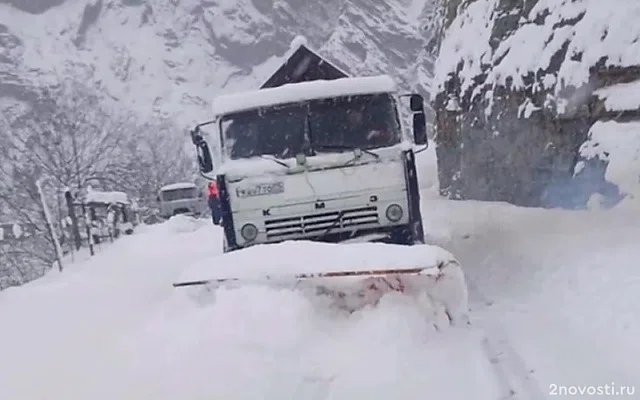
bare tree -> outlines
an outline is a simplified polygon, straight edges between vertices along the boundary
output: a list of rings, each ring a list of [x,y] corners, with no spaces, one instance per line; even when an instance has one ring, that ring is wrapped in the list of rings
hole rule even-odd
[[[170,120],[158,120],[140,126],[132,134],[123,150],[127,162],[118,177],[118,181],[123,189],[145,202],[156,197],[157,189],[166,184],[181,181],[193,181],[197,175],[197,170],[195,164],[195,157],[193,153],[185,131],[180,129]]]
[[[178,181],[192,181],[198,176],[194,156],[185,130],[178,128],[171,120],[160,119],[149,122],[140,121],[130,111],[121,109],[94,90],[79,82],[68,80],[42,91],[40,98],[29,110],[15,117],[0,116],[0,220],[2,215],[14,222],[29,223],[37,229],[39,241],[33,246],[24,242],[0,246],[0,280],[6,284],[20,284],[36,278],[53,265],[55,255],[51,231],[47,227],[36,181],[40,183],[54,218],[59,224],[66,216],[64,193],[68,189],[83,192],[89,185],[96,189],[122,191],[145,202],[154,201],[159,186]]]
[[[45,223],[44,212],[36,183],[40,178],[44,194],[52,199],[53,210],[58,221],[65,214],[61,196],[65,188],[72,187],[81,189],[91,182],[96,182],[96,186],[117,186],[120,172],[127,161],[123,148],[135,126],[133,114],[114,107],[107,108],[105,101],[96,92],[80,83],[72,81],[64,81],[58,85],[42,91],[40,99],[26,112],[16,117],[0,119],[0,205],[5,219],[34,226],[46,240],[35,246],[19,246],[15,243],[9,248],[4,244],[4,251],[0,251],[0,264],[12,263],[13,273],[4,272],[4,276],[13,276],[13,281],[23,282],[36,278],[53,265],[53,238]],[[24,274],[26,264],[41,266]]]

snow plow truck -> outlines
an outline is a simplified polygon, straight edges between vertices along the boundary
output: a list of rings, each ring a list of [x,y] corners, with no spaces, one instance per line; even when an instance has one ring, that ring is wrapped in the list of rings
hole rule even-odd
[[[392,291],[410,295],[450,322],[466,315],[467,294],[464,276],[456,259],[444,249],[426,244],[421,213],[416,153],[426,149],[428,144],[423,98],[418,94],[399,95],[394,80],[387,75],[289,83],[282,86],[219,96],[213,102],[214,120],[197,125],[191,132],[201,174],[217,183],[222,216],[220,224],[224,234],[223,252],[214,263],[194,269],[173,286],[207,285],[213,287],[232,282],[236,284],[254,283],[274,285],[292,285],[330,296],[351,311],[376,302],[385,294]],[[409,98],[412,127],[406,126],[400,113],[400,101]]]

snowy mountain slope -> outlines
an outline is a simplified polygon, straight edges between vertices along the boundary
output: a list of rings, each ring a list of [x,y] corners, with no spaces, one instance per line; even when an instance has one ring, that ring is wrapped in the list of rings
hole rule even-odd
[[[191,224],[187,218],[175,218],[167,223],[147,228],[106,248],[94,258],[68,268],[64,274],[54,274],[25,286],[0,293],[0,341],[14,344],[5,350],[0,361],[0,385],[6,398],[112,399],[117,398],[192,399],[217,398],[249,399],[253,398],[340,399],[367,398],[384,399],[394,396],[410,399],[422,399],[425,393],[453,399],[477,398],[496,399],[501,395],[500,388],[481,346],[479,332],[453,329],[446,335],[435,333],[427,317],[400,297],[390,296],[376,309],[366,309],[349,317],[320,309],[294,291],[252,287],[217,292],[215,303],[196,301],[188,291],[171,288],[171,284],[184,268],[198,259],[204,260],[219,252],[220,231],[206,220]],[[454,384],[463,375],[466,385]]]
[[[275,70],[293,37],[303,35],[323,54],[354,73],[390,73],[399,77],[408,88],[426,90],[426,78],[430,75],[431,61],[423,50],[430,35],[421,29],[424,13],[430,6],[430,0],[397,0],[376,4],[361,0],[331,0],[319,3],[275,0],[270,2],[189,0],[170,2],[155,0],[67,0],[38,14],[22,11],[14,6],[0,3],[0,80],[3,84],[1,94],[28,100],[29,86],[55,82],[59,77],[72,76],[92,82],[108,95],[134,107],[146,116],[155,113],[175,116],[180,122],[189,124],[207,118],[211,98],[222,90],[257,86]]]

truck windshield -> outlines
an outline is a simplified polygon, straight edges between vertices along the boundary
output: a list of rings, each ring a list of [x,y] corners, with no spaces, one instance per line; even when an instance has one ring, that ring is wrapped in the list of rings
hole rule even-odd
[[[340,146],[347,148],[373,149],[397,144],[401,141],[400,126],[393,98],[387,94],[367,95],[333,98],[313,101],[309,103],[309,132],[312,147],[322,152],[322,147]]]
[[[400,126],[393,98],[387,94],[374,94],[322,99],[274,107],[263,108],[227,115],[221,121],[222,142],[229,159],[237,159],[268,155],[280,158],[288,158],[302,152],[309,155],[314,152],[345,151],[351,148],[371,149],[398,144],[401,139]]]

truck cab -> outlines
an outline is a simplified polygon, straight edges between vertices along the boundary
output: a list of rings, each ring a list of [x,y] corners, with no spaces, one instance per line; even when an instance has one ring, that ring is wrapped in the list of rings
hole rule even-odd
[[[276,243],[288,240],[309,240],[330,242],[373,241],[410,245],[424,242],[414,145],[427,145],[426,123],[422,96],[416,94],[398,96],[395,82],[390,76],[384,76],[354,77],[288,84],[278,87],[219,96],[213,102],[214,120],[198,125],[190,134],[197,151],[200,171],[206,178],[217,181],[220,198],[225,251],[231,251],[258,244]],[[413,115],[412,135],[404,128],[399,108],[401,97],[410,97],[410,110]]]

